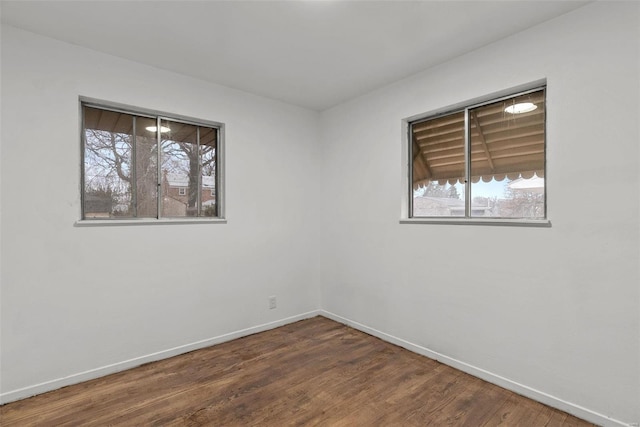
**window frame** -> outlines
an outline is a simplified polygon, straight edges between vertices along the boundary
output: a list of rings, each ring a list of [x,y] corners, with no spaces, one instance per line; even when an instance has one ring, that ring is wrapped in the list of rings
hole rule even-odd
[[[80,148],[80,195],[79,218],[73,225],[78,226],[103,226],[126,225],[179,224],[226,223],[225,202],[225,123],[201,119],[152,109],[144,108],[87,97],[80,96],[78,104],[79,118]],[[216,172],[215,177],[217,212],[217,217],[162,217],[160,208],[156,218],[138,218],[134,217],[116,218],[85,218],[84,206],[85,198],[85,128],[83,108],[87,107],[148,118],[156,120],[158,130],[156,139],[159,146],[161,139],[160,123],[164,120],[190,125],[212,128],[217,129],[216,154]],[[160,186],[160,173],[157,180]],[[202,184],[200,183],[200,191],[202,191]]]
[[[402,119],[402,171],[403,175],[402,184],[402,201],[400,223],[405,224],[490,225],[536,227],[551,227],[547,202],[548,198],[547,139],[547,116],[548,108],[547,97],[548,89],[546,80],[540,80],[533,83],[505,90],[489,95],[473,99],[428,112]],[[484,106],[544,89],[545,103],[544,140],[544,160],[545,190],[544,195],[545,217],[536,219],[495,217],[471,217],[471,201],[470,194],[471,181],[470,134],[469,111]],[[413,146],[412,125],[414,124],[461,112],[464,112],[465,127],[464,131],[465,181],[465,217],[446,216],[413,217]]]

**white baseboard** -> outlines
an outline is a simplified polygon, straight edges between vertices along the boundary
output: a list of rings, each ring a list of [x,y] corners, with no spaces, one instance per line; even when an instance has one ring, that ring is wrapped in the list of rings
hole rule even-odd
[[[71,385],[94,379],[139,366],[143,364],[168,358],[195,350],[243,337],[268,330],[291,323],[316,316],[321,314],[320,309],[309,312],[233,332],[187,344],[139,357],[97,368],[74,374],[64,377],[0,394],[0,405]]]
[[[64,377],[0,394],[0,405],[71,385],[94,379],[156,361],[268,330],[291,323],[319,315],[323,316],[404,348],[415,353],[425,356],[504,388],[552,407],[556,408],[598,425],[610,427],[630,427],[638,425],[623,422],[572,403],[466,363],[354,321],[325,310],[316,310],[214,337],[113,364],[89,370]]]
[[[516,382],[509,379],[442,354],[375,329],[325,310],[320,310],[320,315],[404,348],[415,353],[422,355],[499,386],[516,393],[573,415],[598,425],[610,427],[630,427],[639,425],[626,423],[588,409]]]

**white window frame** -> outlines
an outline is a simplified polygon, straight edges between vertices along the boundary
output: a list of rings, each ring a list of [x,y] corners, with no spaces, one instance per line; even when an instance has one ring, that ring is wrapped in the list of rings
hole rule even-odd
[[[201,119],[150,109],[142,108],[125,104],[111,102],[94,98],[79,96],[79,106],[80,162],[80,194],[79,219],[73,225],[78,226],[119,226],[142,225],[181,224],[224,223],[228,222],[225,215],[225,127],[224,123]],[[159,123],[161,119],[217,129],[218,135],[216,149],[216,165],[217,217],[162,217],[159,209],[157,218],[95,218],[84,219],[84,168],[85,132],[83,120],[83,110],[84,106],[128,114],[157,118]],[[158,125],[158,141],[160,141],[160,129]]]
[[[186,195],[186,188],[184,187],[179,187],[178,190],[178,195],[182,196]]]
[[[524,93],[542,89],[548,90],[546,79],[541,80],[484,96],[465,101],[452,105],[405,118],[401,120],[402,164],[402,177],[400,219],[400,224],[429,224],[460,225],[487,225],[533,227],[551,227],[547,202],[548,198],[547,159],[545,153],[545,204],[546,218],[542,219],[463,217],[411,217],[411,211],[413,196],[411,146],[412,142],[411,131],[411,124],[417,121],[465,110],[465,117],[469,109],[475,108],[498,101],[505,98],[510,98]],[[465,168],[469,174],[469,156],[465,154],[467,158]],[[545,122],[545,147],[547,147],[546,119]],[[465,144],[465,153],[469,151],[468,140]],[[548,106],[545,101],[545,108],[548,113]],[[468,127],[467,129],[465,139],[468,139]],[[464,194],[469,195],[467,182],[467,190]],[[469,205],[469,201],[465,199],[465,204]]]

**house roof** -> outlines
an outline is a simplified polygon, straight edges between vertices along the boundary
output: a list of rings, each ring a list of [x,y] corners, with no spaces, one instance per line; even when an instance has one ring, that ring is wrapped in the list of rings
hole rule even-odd
[[[184,174],[174,173],[167,173],[166,177],[169,187],[188,187],[189,179],[188,175]],[[215,176],[202,176],[202,187],[208,189],[215,188]]]
[[[521,178],[513,181],[508,184],[508,187],[513,190],[520,191],[525,191],[537,193],[543,193],[545,185],[544,178],[535,176],[530,179],[525,179]]]

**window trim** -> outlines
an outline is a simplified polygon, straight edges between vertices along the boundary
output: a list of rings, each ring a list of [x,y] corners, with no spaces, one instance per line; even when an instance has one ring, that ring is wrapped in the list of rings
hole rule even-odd
[[[102,219],[97,219],[77,220],[73,225],[77,227],[116,226],[129,226],[152,225],[181,224],[227,224],[227,218],[209,217],[210,218],[203,217],[189,217],[187,218],[163,218],[159,219],[149,218],[144,218],[136,219],[134,218],[106,220]]]
[[[545,219],[508,218],[456,217],[412,217],[413,207],[412,158],[412,145],[411,125],[417,123],[460,112],[465,112],[465,137],[464,148],[466,176],[470,176],[469,146],[470,142],[469,129],[469,110],[524,94],[541,90],[545,90],[545,99],[547,99],[548,87],[546,79],[542,79],[527,84],[521,85],[480,97],[402,119],[401,124],[402,192],[399,224],[430,224],[453,225],[481,225],[531,227],[552,227],[547,202],[548,197],[547,142],[547,118],[544,123],[545,131]],[[471,199],[465,196],[465,215],[471,211]],[[465,194],[469,194],[469,188],[471,184],[468,179],[465,185]],[[548,112],[548,102],[545,101],[545,111]]]
[[[474,218],[444,217],[440,218],[436,217],[419,217],[415,218],[401,218],[399,222],[401,224],[430,224],[461,225],[480,225],[503,226],[539,227],[551,227],[551,221],[548,219],[512,219],[504,218],[486,219]]]
[[[79,163],[80,181],[80,191],[79,218],[74,224],[75,226],[126,225],[171,224],[183,224],[226,223],[225,184],[225,123],[207,120],[146,108],[139,107],[90,97],[79,96],[78,108],[80,144],[80,159]],[[152,118],[157,120],[158,133],[160,133],[160,120],[168,120],[191,125],[215,128],[218,132],[218,138],[216,148],[216,173],[215,182],[217,193],[217,217],[162,217],[158,208],[158,218],[84,218],[84,158],[85,143],[83,106],[95,108],[142,117]]]

